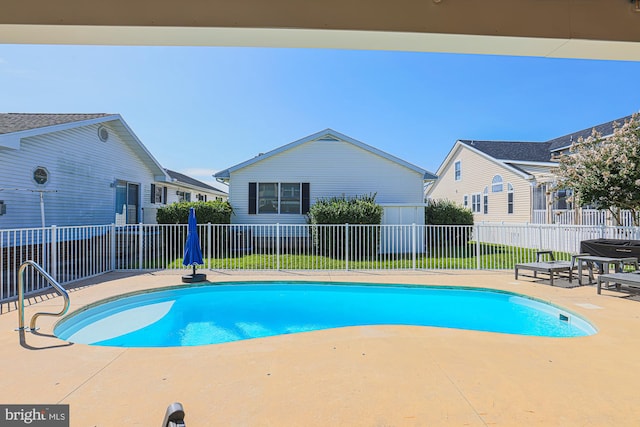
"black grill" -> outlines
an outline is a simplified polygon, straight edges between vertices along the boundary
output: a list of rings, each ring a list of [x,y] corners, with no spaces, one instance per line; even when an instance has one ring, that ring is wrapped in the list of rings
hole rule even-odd
[[[597,256],[614,258],[635,257],[640,257],[640,240],[599,239],[581,241],[580,252],[584,253],[588,253],[593,256]]]

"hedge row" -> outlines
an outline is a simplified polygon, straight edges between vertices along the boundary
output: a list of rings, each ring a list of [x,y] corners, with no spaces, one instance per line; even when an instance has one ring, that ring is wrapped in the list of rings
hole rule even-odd
[[[318,199],[308,212],[309,223],[314,224],[380,224],[382,219],[383,208],[375,203],[376,194],[372,194],[350,198],[342,197],[336,197],[324,199]]]
[[[204,224],[208,223],[217,224],[230,224],[233,210],[230,204],[226,201],[209,201],[205,202],[187,202],[175,203],[158,209],[156,217],[158,224],[188,224],[189,209],[194,206],[196,217],[199,224]]]

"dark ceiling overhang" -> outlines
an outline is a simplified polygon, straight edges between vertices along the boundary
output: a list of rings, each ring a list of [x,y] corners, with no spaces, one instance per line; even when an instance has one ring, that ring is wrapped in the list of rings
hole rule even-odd
[[[0,16],[0,43],[61,44],[256,46],[365,49],[474,53],[577,58],[640,60],[640,12],[635,0],[323,0],[114,0],[108,2],[88,0],[3,0]]]

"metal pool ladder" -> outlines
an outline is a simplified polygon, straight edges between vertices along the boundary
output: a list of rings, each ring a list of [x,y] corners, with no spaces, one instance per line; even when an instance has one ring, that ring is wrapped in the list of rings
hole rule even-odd
[[[18,303],[19,327],[15,330],[20,331],[33,331],[37,330],[36,325],[36,321],[39,316],[62,316],[68,311],[70,303],[68,292],[50,275],[38,264],[34,261],[27,259],[20,267],[18,271]],[[28,266],[31,266],[44,277],[47,282],[64,298],[64,307],[59,313],[42,312],[38,312],[32,316],[29,327],[25,328],[24,313],[24,275]]]

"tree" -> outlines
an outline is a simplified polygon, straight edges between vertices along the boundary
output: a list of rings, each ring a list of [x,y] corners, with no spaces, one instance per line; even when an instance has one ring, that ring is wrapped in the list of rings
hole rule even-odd
[[[640,211],[640,115],[636,113],[622,125],[614,123],[614,133],[607,138],[595,131],[587,139],[581,138],[572,144],[568,153],[558,156],[559,166],[554,170],[558,178],[555,188],[572,188],[574,193],[574,202],[579,206],[591,205],[597,208],[610,210],[619,224],[619,209],[626,209],[631,211],[634,225],[637,225]]]

